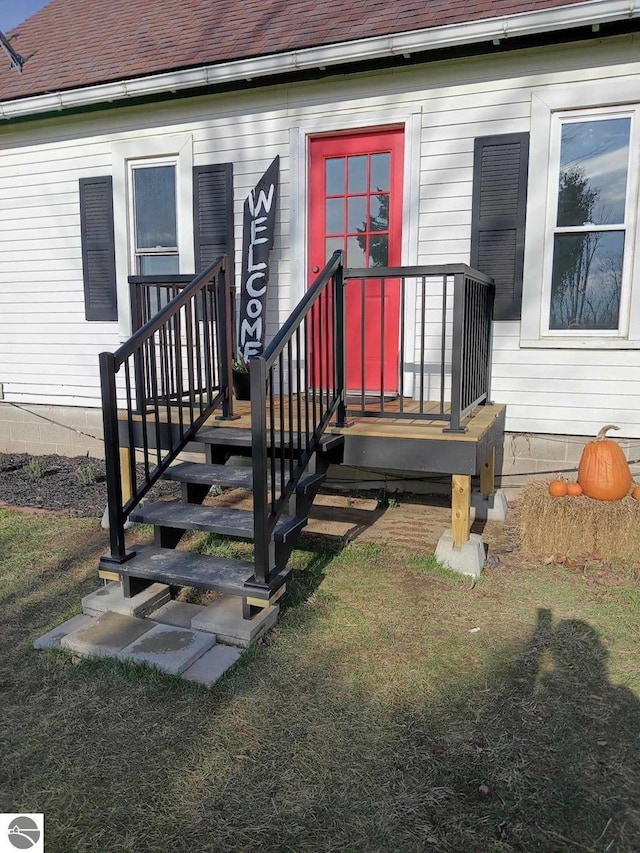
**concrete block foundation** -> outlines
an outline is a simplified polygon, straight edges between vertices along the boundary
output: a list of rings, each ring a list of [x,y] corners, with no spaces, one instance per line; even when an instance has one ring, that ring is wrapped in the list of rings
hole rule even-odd
[[[222,643],[245,648],[253,644],[276,624],[280,608],[277,604],[263,609],[249,621],[242,618],[242,600],[235,596],[222,596],[206,608],[203,612],[192,619],[191,625],[192,629],[214,633]]]
[[[107,612],[112,612],[128,616],[143,617],[170,600],[170,590],[168,585],[157,583],[151,585],[141,592],[129,598],[124,597],[121,583],[117,581],[108,583],[94,592],[86,596],[82,600],[83,613],[92,616],[98,616]]]
[[[442,564],[455,572],[476,577],[480,576],[485,560],[485,552],[484,545],[481,535],[470,533],[470,539],[459,548],[454,547],[451,530],[446,530],[441,536],[435,551],[435,558]]]

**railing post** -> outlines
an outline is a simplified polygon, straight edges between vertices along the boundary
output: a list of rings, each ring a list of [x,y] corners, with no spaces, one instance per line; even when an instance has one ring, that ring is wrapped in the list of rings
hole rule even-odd
[[[145,384],[142,353],[138,351],[134,355],[134,377],[136,393],[136,411],[141,412],[146,403],[147,390]],[[142,298],[141,287],[133,281],[129,280],[131,324],[131,331],[133,335],[142,325]]]
[[[492,358],[493,332],[493,319],[495,295],[495,282],[492,280],[491,284],[487,286],[486,310],[487,312],[487,351],[486,374],[486,396],[485,405],[492,405],[491,394]]]
[[[462,368],[464,357],[463,349],[464,343],[465,277],[464,273],[455,273],[454,278],[453,329],[452,340],[451,402],[449,426],[444,428],[443,432],[463,433],[467,431],[465,427],[461,427],[462,397]]]
[[[333,296],[335,304],[334,350],[336,379],[336,394],[339,399],[336,416],[336,426],[344,428],[350,425],[347,417],[346,398],[346,375],[345,371],[346,355],[345,312],[345,298],[346,294],[344,277],[343,252],[338,252],[341,256],[340,263],[334,274],[334,292]]]
[[[232,371],[233,349],[233,310],[231,302],[231,282],[227,283],[226,268],[226,259],[217,276],[218,329],[218,356],[220,363],[220,381],[223,394],[223,414],[217,419],[224,420],[233,420],[237,419],[233,411],[233,392]]]
[[[106,562],[122,564],[133,556],[135,552],[127,552],[125,543],[124,520],[122,509],[122,487],[117,409],[116,380],[116,370],[114,354],[109,352],[102,352],[99,357],[102,397],[102,406],[104,434],[110,545],[110,556],[101,558]]]
[[[262,355],[251,359],[250,376],[252,451],[254,522],[254,557],[256,582],[264,584],[268,583],[271,566],[271,538],[268,525],[268,492],[267,479],[268,459],[266,413],[266,398],[267,374],[266,361]]]

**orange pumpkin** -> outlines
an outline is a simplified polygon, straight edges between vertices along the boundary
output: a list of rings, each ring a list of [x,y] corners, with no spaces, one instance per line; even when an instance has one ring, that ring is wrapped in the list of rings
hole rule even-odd
[[[588,443],[584,448],[579,465],[578,476],[578,481],[582,488],[585,495],[594,499],[606,501],[620,500],[628,494],[632,481],[631,473],[623,452],[619,444],[615,441],[606,437],[606,432],[611,429],[620,429],[614,425],[606,425],[600,430],[596,439]]]
[[[569,483],[567,487],[568,491],[568,495],[573,496],[580,496],[583,494],[583,490],[579,483]]]
[[[562,497],[567,495],[568,491],[568,485],[565,481],[561,480],[555,480],[550,482],[548,489],[549,493],[552,497]]]
[[[633,490],[631,494],[633,498],[640,501],[640,486],[636,486]]]

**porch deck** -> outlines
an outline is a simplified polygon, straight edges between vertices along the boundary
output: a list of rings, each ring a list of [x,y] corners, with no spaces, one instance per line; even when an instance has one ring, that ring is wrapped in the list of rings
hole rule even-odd
[[[422,402],[408,398],[383,401],[385,417],[379,416],[380,402],[377,398],[364,406],[372,415],[360,416],[349,416],[350,427],[329,426],[326,432],[343,435],[345,439],[343,464],[378,468],[384,466],[398,470],[467,475],[478,475],[487,457],[503,439],[506,406],[502,404],[479,405],[463,418],[464,433],[445,432],[446,423],[434,416],[439,410],[440,402]],[[289,433],[289,411],[293,413],[292,432],[296,434],[298,427],[297,412],[305,409],[305,395],[292,395],[291,402],[287,396],[275,399],[275,421],[277,430],[280,424],[280,399],[284,408],[283,419],[284,431]],[[251,403],[247,401],[234,401],[234,428],[251,430]],[[213,415],[205,424],[209,427],[225,427],[229,424]],[[394,418],[393,414],[403,411],[404,418]],[[416,418],[406,418],[408,413],[416,413]],[[428,418],[429,411],[433,411],[434,417]]]
[[[371,416],[353,416],[348,427],[327,426],[326,433],[344,436],[344,442],[340,463],[357,467],[450,475],[452,479],[451,525],[453,541],[458,548],[469,539],[471,520],[471,478],[479,475],[481,496],[486,500],[495,492],[495,450],[503,442],[506,408],[504,404],[478,405],[462,421],[465,433],[446,432],[442,419],[429,418],[430,405],[436,413],[441,403],[427,403],[405,398],[401,401],[397,399],[384,401],[384,417],[377,416],[381,403],[377,399],[363,407],[371,411]],[[278,396],[275,400],[274,413],[275,431],[294,436],[304,428],[305,395]],[[251,402],[234,400],[233,428],[251,433]],[[176,427],[168,423],[163,411],[158,411],[161,441],[170,441],[168,432]],[[204,428],[228,429],[230,422],[213,414],[205,423]],[[121,413],[121,447],[127,447],[126,413]],[[155,431],[154,415],[148,414],[146,427],[151,436]],[[192,451],[204,450],[195,442],[186,448]],[[394,418],[393,414],[403,411],[404,418]],[[406,418],[412,412],[421,417]],[[139,423],[141,416],[134,416]]]

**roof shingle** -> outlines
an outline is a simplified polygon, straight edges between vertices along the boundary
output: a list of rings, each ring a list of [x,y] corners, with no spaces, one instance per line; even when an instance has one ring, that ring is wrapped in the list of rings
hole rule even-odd
[[[12,47],[26,60],[22,75],[10,70],[0,53],[0,101],[191,67],[353,40],[575,4],[579,0],[322,0],[141,0],[111,0],[104,4],[89,0],[54,0],[8,35]]]

